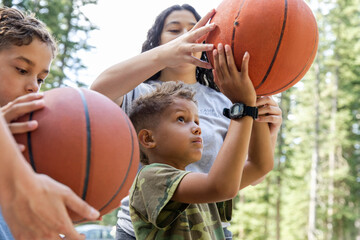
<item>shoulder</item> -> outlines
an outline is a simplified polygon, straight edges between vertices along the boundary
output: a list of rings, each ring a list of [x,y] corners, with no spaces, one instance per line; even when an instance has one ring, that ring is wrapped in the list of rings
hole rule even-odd
[[[138,180],[147,179],[158,179],[155,181],[161,181],[165,180],[168,182],[172,182],[176,181],[176,179],[188,173],[188,172],[180,170],[171,166],[166,164],[155,163],[153,164],[147,165],[145,166],[139,171],[138,176]]]

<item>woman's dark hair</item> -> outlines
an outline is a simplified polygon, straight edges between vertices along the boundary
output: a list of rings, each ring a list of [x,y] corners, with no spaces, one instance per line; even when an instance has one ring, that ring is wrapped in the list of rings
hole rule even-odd
[[[202,18],[193,7],[187,4],[180,5],[174,5],[166,9],[159,14],[156,19],[153,25],[149,30],[147,34],[147,40],[143,43],[142,48],[142,52],[144,52],[154,48],[160,45],[160,41],[161,35],[164,25],[166,19],[172,12],[177,11],[186,10],[190,12],[194,15],[196,20],[198,21]],[[218,87],[216,85],[213,80],[213,75],[211,69],[206,69],[198,67],[196,69],[196,78],[199,83],[219,91]],[[146,81],[159,79],[161,72],[161,70],[147,80]],[[207,57],[204,51],[201,56],[201,60],[208,61]]]

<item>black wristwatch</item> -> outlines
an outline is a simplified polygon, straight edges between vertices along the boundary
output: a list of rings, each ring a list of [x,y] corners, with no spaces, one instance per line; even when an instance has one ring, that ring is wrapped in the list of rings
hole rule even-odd
[[[229,108],[231,109],[225,108],[224,107],[223,114],[223,115],[231,119],[237,119],[241,118],[245,116],[250,116],[254,118],[252,119],[256,119],[258,116],[258,108],[256,107],[252,107],[244,105],[246,104],[240,103],[235,103]]]

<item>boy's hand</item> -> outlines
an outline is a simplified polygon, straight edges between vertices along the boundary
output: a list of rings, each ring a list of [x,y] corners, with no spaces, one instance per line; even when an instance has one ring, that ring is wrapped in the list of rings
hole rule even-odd
[[[246,52],[244,55],[241,68],[241,73],[237,70],[231,49],[230,45],[225,45],[225,47],[220,43],[217,49],[213,50],[214,62],[215,68],[213,71],[215,82],[221,91],[234,103],[240,102],[245,104],[249,106],[255,106],[256,100],[256,93],[248,74],[248,66],[250,55]]]
[[[282,112],[278,104],[277,103],[272,97],[268,96],[262,96],[257,98],[256,105],[258,108],[258,118],[255,120],[258,122],[265,122],[269,123],[270,133],[272,137],[276,137],[282,123]]]
[[[26,133],[27,132],[32,131],[36,129],[38,125],[37,121],[34,120],[20,123],[16,122],[12,122],[22,116],[33,111],[38,110],[44,107],[43,93],[31,93],[17,98],[13,101],[2,107],[1,108],[1,112],[9,127],[12,134]]]

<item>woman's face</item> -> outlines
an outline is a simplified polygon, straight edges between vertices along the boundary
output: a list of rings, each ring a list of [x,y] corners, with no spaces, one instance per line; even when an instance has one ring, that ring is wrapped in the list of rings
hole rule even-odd
[[[164,23],[164,26],[161,34],[160,41],[160,45],[164,44],[180,36],[189,31],[194,27],[197,22],[197,21],[194,15],[190,11],[184,10],[180,10],[178,11],[174,11],[170,14],[169,14]],[[201,52],[194,54],[197,58],[201,58]]]

